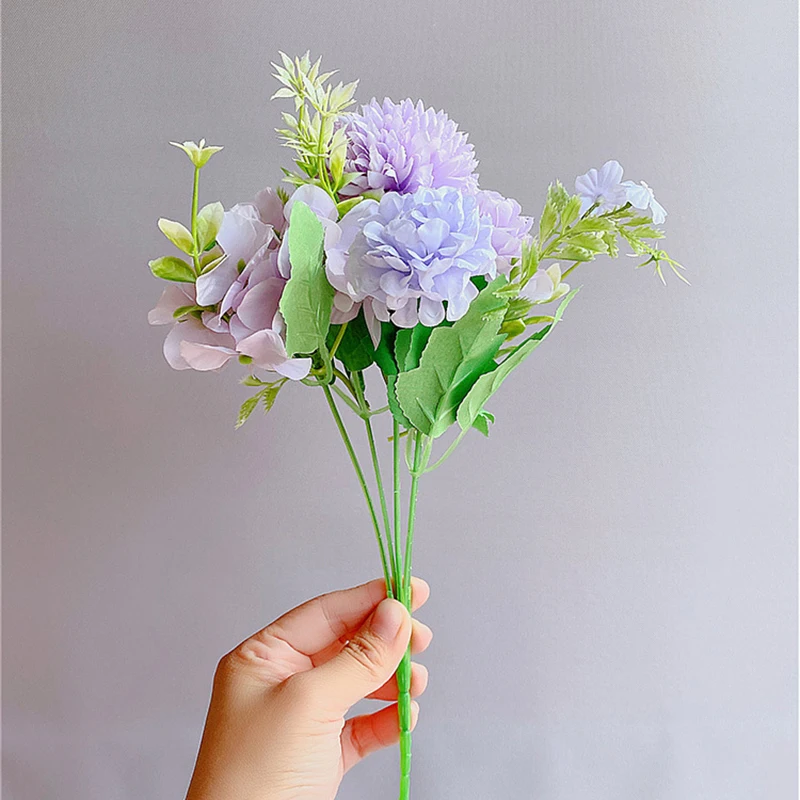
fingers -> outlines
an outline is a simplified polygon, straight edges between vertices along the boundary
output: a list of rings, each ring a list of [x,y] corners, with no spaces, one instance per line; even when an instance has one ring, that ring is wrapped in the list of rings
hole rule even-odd
[[[399,738],[399,731],[397,705],[394,704],[374,713],[352,718],[347,721],[341,735],[343,766],[345,772],[370,753],[396,743]],[[415,727],[418,719],[419,707],[417,703],[411,702],[411,730]]]
[[[424,692],[427,687],[429,674],[427,669],[424,665],[417,663],[412,663],[411,668],[411,678],[410,693],[412,697],[418,697]],[[374,692],[368,695],[369,699],[393,702],[397,701],[398,697],[398,692],[396,679],[393,675],[384,685]]]
[[[276,637],[289,645],[299,653],[311,657],[347,638],[362,626],[367,618],[386,595],[384,579],[377,579],[353,588],[329,593],[313,599],[290,611],[251,638],[266,639]],[[412,578],[412,607],[414,611],[426,602],[430,593],[429,584],[418,578]]]
[[[410,641],[412,625],[410,616],[402,604],[395,600],[384,599],[361,627],[338,654],[322,665],[310,671],[296,676],[318,699],[331,714],[343,714],[359,700],[376,691],[386,683],[395,671]]]

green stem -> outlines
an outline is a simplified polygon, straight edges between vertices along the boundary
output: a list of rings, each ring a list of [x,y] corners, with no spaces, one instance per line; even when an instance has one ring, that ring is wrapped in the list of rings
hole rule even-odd
[[[411,651],[409,645],[397,670],[398,700],[398,713],[400,732],[400,785],[399,800],[408,800],[409,796],[412,752],[410,687],[411,683]],[[411,562],[419,478],[423,473],[430,454],[431,438],[422,446],[423,435],[416,431],[413,469],[411,473],[411,483],[409,501],[408,524],[406,537],[401,600],[410,612],[412,596],[411,583]]]
[[[387,596],[393,597],[391,577],[380,528],[373,501],[362,469],[331,392],[327,385],[322,386],[326,399],[352,463],[363,492],[368,508],[379,548],[387,591]]]
[[[393,448],[393,503],[394,531],[393,546],[395,562],[398,566],[397,578],[399,578],[400,531],[402,520],[401,497],[401,477],[400,470],[401,446],[399,430],[400,426],[396,418],[393,417],[393,436],[392,440]]]
[[[355,373],[350,379],[355,388],[359,407],[365,425],[381,509],[387,546],[389,553],[394,583],[395,596],[398,592],[399,566],[391,547],[392,539],[391,528],[381,470],[372,426],[369,414],[369,406],[366,400],[362,384],[362,377],[361,373]]]
[[[562,279],[569,275],[578,265],[578,264],[582,262],[577,261],[576,262],[572,264],[569,268],[562,273]]]
[[[194,172],[191,217],[191,235],[194,246],[193,259],[195,272],[199,277],[200,271],[200,267],[199,246],[197,240],[197,217],[199,194],[199,184],[200,168],[195,166]]]
[[[332,361],[340,344],[347,328],[349,322],[344,322],[341,326],[336,337],[332,346],[329,352],[329,356]]]

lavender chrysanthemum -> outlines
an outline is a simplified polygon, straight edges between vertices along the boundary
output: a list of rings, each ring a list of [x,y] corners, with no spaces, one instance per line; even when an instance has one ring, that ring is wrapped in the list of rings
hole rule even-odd
[[[348,117],[346,130],[349,141],[347,171],[360,174],[348,189],[353,195],[371,189],[380,189],[388,192],[411,193],[422,187],[436,188],[451,187],[473,192],[477,190],[476,162],[472,145],[468,143],[467,136],[445,112],[426,109],[420,101],[415,105],[409,98],[397,104],[386,97],[381,105],[374,99],[358,113]]]
[[[533,218],[521,215],[521,206],[516,200],[504,197],[496,191],[482,190],[477,193],[478,206],[480,213],[488,216],[493,226],[492,245],[497,252],[497,269],[499,273],[506,275],[511,271],[511,260],[521,256],[522,240],[529,232],[533,223]]]
[[[497,254],[491,243],[493,230],[489,217],[480,213],[476,197],[451,188],[432,189],[422,188],[411,194],[386,193],[380,202],[364,201],[361,216],[352,222],[359,228],[354,237],[343,234],[343,241],[352,240],[346,259],[328,258],[328,277],[332,285],[354,303],[364,302],[364,309],[382,321],[392,320],[398,327],[413,327],[419,322],[427,326],[436,326],[445,318],[455,320],[464,315],[478,291],[470,279],[475,276],[495,277]]]

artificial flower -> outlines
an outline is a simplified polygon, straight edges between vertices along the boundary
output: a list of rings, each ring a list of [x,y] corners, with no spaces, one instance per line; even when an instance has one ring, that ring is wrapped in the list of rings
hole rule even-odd
[[[362,108],[360,113],[347,117],[346,132],[349,143],[346,171],[358,174],[347,189],[349,194],[359,194],[368,190],[382,190],[388,192],[411,193],[422,187],[438,188],[453,187],[472,192],[477,190],[476,162],[472,145],[468,143],[467,136],[445,112],[423,107],[421,100],[415,104],[409,99],[396,103],[387,98],[381,103],[374,99]]]
[[[521,290],[520,295],[535,304],[542,304],[555,301],[568,293],[570,289],[569,285],[561,281],[562,274],[560,264],[556,263],[545,269],[538,269],[527,284]]]
[[[596,203],[598,210],[608,211],[622,205],[626,202],[626,190],[622,184],[623,170],[622,166],[615,160],[609,160],[598,170],[593,168],[583,175],[576,178],[575,185],[576,192],[581,198],[581,214],[585,212]]]
[[[511,270],[511,261],[521,256],[523,238],[530,230],[533,223],[533,218],[521,215],[521,206],[515,199],[503,197],[499,192],[483,190],[477,193],[478,207],[481,214],[488,216],[492,224],[492,245],[497,253],[497,272],[507,276]]]
[[[378,203],[372,202],[354,224],[361,228],[353,237],[345,262],[328,271],[329,281],[355,303],[370,299],[369,312],[382,321],[392,320],[399,327],[413,327],[419,322],[427,326],[436,326],[446,318],[452,322],[464,315],[478,291],[470,279],[475,276],[495,277],[497,253],[492,246],[492,227],[488,216],[480,214],[476,197],[453,189],[420,189],[411,194],[386,193]]]
[[[625,181],[622,184],[626,192],[626,199],[634,207],[641,210],[645,210],[649,208],[652,212],[652,216],[654,224],[663,224],[667,216],[667,212],[655,198],[653,190],[646,182],[642,181],[638,184],[632,181]]]

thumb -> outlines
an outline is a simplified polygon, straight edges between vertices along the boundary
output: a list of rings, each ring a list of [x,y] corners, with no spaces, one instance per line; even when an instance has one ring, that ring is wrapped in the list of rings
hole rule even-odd
[[[411,617],[403,605],[395,599],[383,599],[358,632],[335,657],[305,675],[331,712],[343,714],[354,704],[385,684],[396,670],[409,644],[412,630]]]

